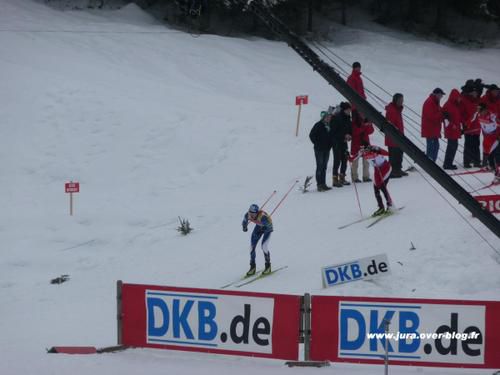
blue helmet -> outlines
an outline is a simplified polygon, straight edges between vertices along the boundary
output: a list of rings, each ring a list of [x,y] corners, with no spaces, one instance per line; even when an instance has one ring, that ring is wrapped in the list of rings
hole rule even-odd
[[[258,205],[256,204],[252,204],[249,208],[248,212],[251,213],[258,213],[259,209]]]

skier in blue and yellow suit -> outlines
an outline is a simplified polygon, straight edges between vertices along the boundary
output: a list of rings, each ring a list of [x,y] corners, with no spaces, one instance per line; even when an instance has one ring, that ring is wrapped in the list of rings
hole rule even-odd
[[[259,209],[258,205],[252,203],[247,213],[246,212],[242,223],[243,231],[247,233],[248,227],[248,223],[249,221],[256,224],[251,236],[250,259],[250,269],[246,275],[251,276],[255,274],[256,270],[256,265],[255,261],[256,255],[255,251],[257,244],[262,236],[262,240],[261,245],[265,260],[265,268],[262,274],[267,274],[271,273],[270,253],[268,249],[268,245],[273,229],[272,218],[264,211]]]

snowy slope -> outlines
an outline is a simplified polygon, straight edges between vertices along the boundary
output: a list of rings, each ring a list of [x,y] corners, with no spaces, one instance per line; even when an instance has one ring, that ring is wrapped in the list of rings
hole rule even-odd
[[[110,356],[76,357],[46,356],[44,347],[68,344],[105,346],[115,343],[115,280],[153,284],[217,288],[244,273],[248,265],[248,234],[241,233],[241,218],[250,203],[261,203],[275,188],[279,194],[269,205],[271,209],[294,181],[314,173],[314,157],[307,133],[321,111],[342,98],[283,43],[204,36],[197,38],[165,28],[132,5],[114,12],[59,12],[32,1],[0,0],[0,158],[3,162],[0,177],[0,299],[1,374],[48,374],[68,370],[75,374],[159,372],[192,373],[209,367],[212,372],[228,373],[233,365],[244,371],[285,372],[277,362],[137,350]],[[430,297],[499,299],[500,275],[494,252],[417,173],[390,183],[390,189],[397,204],[407,206],[401,214],[369,230],[360,225],[340,231],[336,227],[360,216],[352,187],[321,194],[293,191],[274,216],[275,232],[270,246],[274,266],[289,265],[280,275],[249,285],[245,290],[296,293],[413,297]],[[391,91],[402,91],[408,105],[417,109],[436,84],[448,91],[470,77],[481,77],[488,82],[498,81],[499,50],[461,50],[391,34],[385,35],[359,29],[341,29],[330,46],[345,59],[362,61],[365,73]],[[388,253],[394,273],[374,283],[354,283],[327,290],[321,289],[320,267],[379,253]],[[300,137],[294,138],[296,111],[294,95],[308,93],[312,103],[303,109]],[[70,180],[81,182],[81,192],[75,197],[75,215],[70,218],[63,184]],[[371,184],[358,185],[364,215],[375,209]],[[196,231],[184,238],[176,232],[178,215],[189,219]],[[476,221],[473,227],[498,249],[500,242]],[[56,287],[48,281],[62,274],[71,274],[71,281]],[[358,374],[362,370],[339,366]],[[374,136],[375,143],[382,144],[382,137]],[[410,241],[418,248],[409,252]]]

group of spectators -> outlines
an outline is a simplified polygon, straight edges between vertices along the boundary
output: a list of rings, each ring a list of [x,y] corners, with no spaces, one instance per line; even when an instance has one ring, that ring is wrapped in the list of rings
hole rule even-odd
[[[439,87],[433,91],[424,103],[422,111],[422,137],[426,139],[427,148],[426,153],[429,158],[436,162],[439,150],[439,140],[444,128],[444,136],[447,140],[447,144],[444,161],[443,168],[453,170],[458,168],[454,163],[459,139],[464,135],[464,151],[463,164],[464,168],[479,167],[487,167],[496,172],[500,120],[500,99],[499,88],[496,84],[486,85],[479,79],[474,80],[470,79],[461,87],[460,93],[457,89],[451,90],[449,98],[441,108],[441,100],[446,94]],[[480,139],[483,134],[483,145],[481,154]]]
[[[498,145],[500,137],[500,95],[498,86],[494,84],[486,85],[479,79],[466,81],[460,92],[453,88],[445,104],[441,107],[441,101],[446,94],[441,88],[434,89],[424,103],[422,110],[421,136],[426,139],[426,154],[433,162],[437,162],[442,132],[447,140],[447,144],[443,166],[447,170],[458,169],[454,162],[458,146],[458,140],[465,135],[463,168],[480,167],[489,167],[500,179],[500,149]],[[343,102],[337,106],[321,113],[321,120],[314,125],[310,133],[310,138],[313,143],[316,161],[316,179],[318,191],[324,191],[332,189],[326,184],[326,171],[330,153],[333,149],[332,187],[340,187],[351,184],[346,180],[347,161],[351,159],[351,180],[356,183],[371,181],[368,162],[363,158],[356,157],[360,151],[370,145],[370,135],[374,132],[373,124],[349,102]],[[396,93],[389,104],[385,107],[385,117],[400,133],[404,135],[404,123],[403,119],[404,97],[402,93]],[[388,149],[389,160],[391,167],[390,178],[398,178],[409,175],[402,169],[403,151],[386,135],[385,144]],[[353,71],[346,81],[362,98],[366,99],[363,81],[361,77],[361,64],[357,62],[352,64]],[[480,140],[483,133],[483,143],[482,156],[480,150]],[[358,172],[360,162],[362,166],[362,176],[360,180]],[[351,143],[350,152],[348,142]]]

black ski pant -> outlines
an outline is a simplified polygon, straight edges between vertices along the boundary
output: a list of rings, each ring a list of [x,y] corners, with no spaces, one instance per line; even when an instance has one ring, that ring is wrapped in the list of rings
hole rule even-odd
[[[389,161],[391,165],[392,169],[396,174],[402,172],[403,151],[400,148],[396,147],[390,147],[388,148],[389,154]]]
[[[314,150],[316,161],[316,181],[318,186],[326,184],[326,171],[329,159],[330,149],[325,150],[314,148]]]
[[[496,172],[496,166],[500,164],[499,146],[498,146],[488,155],[489,154],[485,154],[485,158],[489,166],[494,173]]]
[[[387,204],[387,206],[392,206],[392,200],[389,193],[387,189],[388,181],[389,183],[389,178],[388,178],[386,179],[385,179],[382,185],[378,187],[374,184],[374,191],[378,206],[380,209],[384,209],[384,206],[382,198],[380,192],[382,192],[386,200]]]
[[[444,168],[448,168],[452,166],[453,164],[456,153],[458,146],[458,140],[450,139],[448,139],[444,162],[443,166]],[[464,158],[465,160],[465,155]]]
[[[343,143],[334,144],[333,148],[334,164],[333,162],[332,176],[339,176],[339,166],[340,168],[340,174],[345,175],[347,167],[348,151],[348,146],[347,142],[341,142]]]
[[[480,158],[480,135],[475,135],[465,134],[464,153],[464,165],[469,165],[472,163],[477,166],[480,166],[481,163]]]

